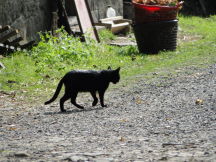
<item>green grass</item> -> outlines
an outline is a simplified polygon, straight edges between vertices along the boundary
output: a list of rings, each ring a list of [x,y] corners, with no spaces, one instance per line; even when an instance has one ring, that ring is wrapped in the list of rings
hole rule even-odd
[[[109,66],[114,68],[121,67],[121,74],[122,82],[126,82],[128,80],[133,80],[136,75],[162,71],[175,72],[176,69],[191,66],[202,66],[211,64],[216,62],[216,16],[212,16],[208,18],[192,17],[179,16],[179,25],[180,29],[179,34],[178,46],[176,51],[162,52],[156,55],[149,55],[139,54],[137,47],[130,46],[124,47],[117,47],[108,45],[104,43],[111,39],[115,39],[115,36],[106,31],[100,32],[100,38],[102,39],[102,43],[98,44],[94,42],[90,42],[89,44],[82,43],[78,40],[67,35],[64,31],[59,30],[60,39],[50,36],[48,32],[41,37],[42,41],[30,51],[26,52],[18,52],[1,60],[6,67],[6,69],[0,71],[0,89],[6,91],[15,91],[18,95],[16,96],[27,96],[32,99],[44,100],[44,97],[50,96],[51,91],[54,91],[59,80],[67,71],[74,69],[105,69]],[[11,81],[15,81],[15,83],[11,83]]]

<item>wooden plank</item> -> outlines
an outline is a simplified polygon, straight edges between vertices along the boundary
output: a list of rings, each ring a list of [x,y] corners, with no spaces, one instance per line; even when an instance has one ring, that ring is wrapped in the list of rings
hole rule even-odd
[[[98,26],[106,27],[104,28],[111,30],[112,24],[100,23],[101,22],[97,23],[93,23],[95,24],[93,25],[97,27]]]
[[[3,49],[9,49],[14,50],[15,48],[15,47],[4,44],[0,43],[0,47]]]
[[[122,20],[123,18],[123,16],[116,16],[114,17],[107,18],[101,19],[100,18],[100,22],[103,23],[112,21],[117,20]]]
[[[66,11],[63,5],[62,0],[56,0],[57,5],[58,9],[58,13],[60,24],[64,26],[66,31],[70,34],[74,35],[74,34],[70,27]]]
[[[0,43],[0,47],[4,47],[4,44]]]
[[[5,69],[6,68],[2,62],[0,62],[0,69]]]
[[[4,46],[4,45],[0,43],[0,54],[4,54],[7,50]]]
[[[203,11],[204,16],[207,16],[207,11],[203,0],[199,0],[201,7]]]
[[[3,43],[13,36],[19,33],[18,30],[14,30],[8,33],[2,37],[0,39],[0,43]]]
[[[14,40],[6,42],[5,44],[7,44],[11,46],[18,46],[20,41],[24,40],[23,39],[22,37],[18,37],[14,39]]]
[[[20,51],[21,49],[21,48],[8,45],[0,43],[0,53],[8,53],[16,51]]]
[[[5,27],[0,26],[0,33],[4,32],[12,28],[8,25],[7,26],[3,26]]]
[[[93,20],[88,4],[87,0],[74,0],[74,2],[77,14],[79,25],[82,33],[89,36],[91,38],[97,41],[98,42],[99,42],[99,38],[96,30],[94,26],[93,25]],[[85,40],[87,41],[86,38]]]
[[[0,44],[0,53],[13,52],[13,48],[10,47],[10,46],[2,44],[1,42]]]
[[[22,49],[25,49],[30,48],[34,45],[35,41],[31,41],[23,45],[20,45],[21,50]]]
[[[58,16],[57,12],[52,12],[52,21],[51,28],[52,34],[53,36],[57,36],[56,31],[58,28]]]

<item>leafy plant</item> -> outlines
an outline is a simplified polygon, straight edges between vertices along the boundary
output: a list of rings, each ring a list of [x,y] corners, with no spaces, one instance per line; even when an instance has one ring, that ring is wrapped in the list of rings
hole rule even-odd
[[[107,42],[108,41],[113,40],[117,37],[116,36],[112,34],[112,32],[106,29],[102,29],[104,30],[100,30],[99,33],[100,40],[103,42]]]
[[[49,68],[56,67],[53,69],[59,70],[63,70],[65,69],[65,65],[69,64],[74,65],[72,64],[77,64],[81,61],[90,59],[95,51],[95,43],[91,43],[87,44],[83,43],[78,39],[80,38],[75,38],[70,36],[62,29],[61,29],[57,31],[58,37],[53,36],[48,32],[44,34],[40,34],[41,41],[40,41],[38,45],[28,52],[29,56],[33,57],[33,58],[36,62],[36,66],[38,67],[37,72],[44,72],[44,70],[51,69]]]
[[[162,69],[171,72],[180,67],[192,66],[207,65],[216,61],[216,54],[215,37],[216,27],[215,16],[212,16],[206,19],[197,17],[185,17],[181,15],[179,17],[179,24],[180,28],[179,33],[179,44],[176,51],[165,52],[155,55],[150,55],[140,54],[136,46],[128,46],[124,47],[110,46],[105,42],[116,38],[108,31],[101,31],[99,34],[102,43],[97,43],[91,40],[88,44],[80,42],[79,38],[70,37],[62,28],[58,32],[58,37],[53,37],[49,32],[39,35],[41,36],[41,40],[38,45],[31,50],[26,52],[17,52],[10,56],[1,59],[1,61],[7,68],[0,71],[0,89],[6,91],[14,91],[19,92],[22,96],[35,97],[41,100],[48,93],[57,87],[56,85],[61,77],[67,72],[73,69],[106,69],[109,65],[113,68],[121,67],[121,84],[130,80],[130,83],[135,80],[135,76],[139,75],[143,77],[150,72],[158,72]]]

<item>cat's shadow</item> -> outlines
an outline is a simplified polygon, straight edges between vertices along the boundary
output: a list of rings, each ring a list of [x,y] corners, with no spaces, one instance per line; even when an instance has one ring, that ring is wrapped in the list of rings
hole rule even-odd
[[[66,110],[66,112],[59,112],[61,111],[57,112],[45,112],[44,115],[52,115],[63,114],[68,115],[66,114],[71,114],[83,112],[95,111],[98,110],[96,111],[101,110],[105,109],[102,107],[98,107],[100,108],[96,107],[94,108],[90,108],[80,109]]]

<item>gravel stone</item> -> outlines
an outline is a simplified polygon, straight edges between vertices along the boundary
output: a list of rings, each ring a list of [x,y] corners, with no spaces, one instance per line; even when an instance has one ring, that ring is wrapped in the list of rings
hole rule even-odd
[[[186,69],[182,69],[177,73],[164,76],[158,72],[151,74],[151,79],[147,79],[141,75],[137,76],[135,82],[127,85],[119,84],[119,87],[110,88],[105,95],[105,103],[109,106],[103,109],[99,104],[95,107],[91,107],[92,97],[88,94],[79,94],[78,103],[85,105],[85,110],[78,110],[67,101],[66,107],[67,113],[61,113],[59,109],[58,101],[48,106],[26,107],[22,105],[11,104],[8,109],[7,103],[3,105],[0,117],[0,161],[16,161],[22,159],[22,161],[125,161],[216,161],[216,93],[215,89],[216,85],[216,65],[212,65],[206,68],[190,67]],[[28,150],[28,154],[20,154],[25,156],[7,156],[11,152],[19,153]]]

